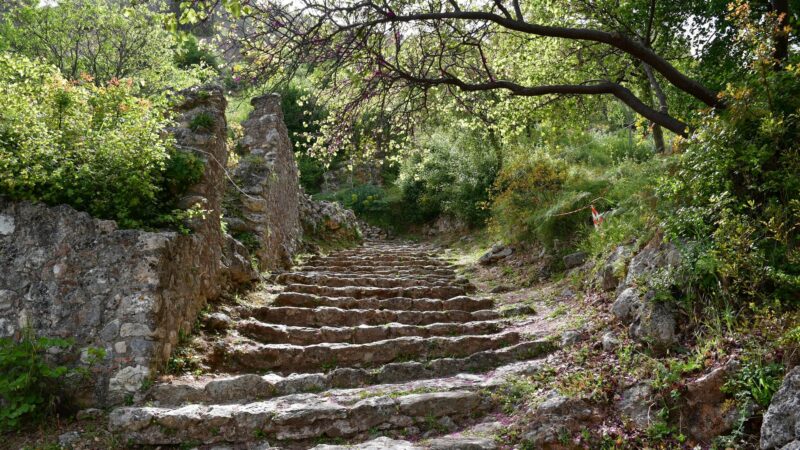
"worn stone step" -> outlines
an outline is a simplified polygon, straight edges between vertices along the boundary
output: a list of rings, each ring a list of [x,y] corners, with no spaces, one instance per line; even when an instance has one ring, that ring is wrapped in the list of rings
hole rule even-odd
[[[354,444],[320,444],[311,448],[311,450],[494,450],[500,448],[493,437],[462,435],[458,432],[456,435],[439,437],[422,441],[411,441],[399,439],[394,439],[384,436],[372,439],[368,441]]]
[[[322,306],[334,307],[344,309],[404,310],[411,311],[445,311],[449,310],[478,311],[492,308],[495,302],[491,299],[478,299],[466,296],[453,297],[445,300],[425,298],[411,298],[405,297],[379,298],[328,297],[292,292],[283,292],[276,296],[273,303],[274,306],[287,306],[311,308]]]
[[[380,259],[353,257],[344,257],[342,258],[312,259],[306,262],[307,265],[324,266],[356,265],[363,266],[371,266],[390,269],[429,268],[427,267],[446,268],[451,266],[447,263],[438,259],[420,258],[416,259],[406,258],[384,258]]]
[[[329,277],[343,280],[344,285],[354,286],[367,283],[366,280],[379,279],[395,280],[395,279],[416,281],[422,284],[430,284],[434,285],[443,284],[469,284],[467,278],[457,278],[454,273],[437,275],[435,274],[425,274],[399,273],[384,271],[387,273],[351,272],[341,272],[325,270],[313,271],[314,270],[302,271],[290,272],[292,274],[299,274],[310,279],[312,277]],[[278,275],[275,280],[291,280],[287,273]],[[291,281],[292,283],[303,284],[314,284],[310,283],[297,281]],[[391,286],[394,287],[403,287],[401,286]]]
[[[157,384],[148,391],[146,400],[162,406],[179,405],[190,403],[220,403],[249,402],[279,396],[308,392],[319,392],[334,389],[346,389],[438,379],[469,373],[481,373],[501,368],[538,361],[555,348],[550,341],[527,341],[513,346],[475,353],[465,358],[442,358],[425,362],[411,361],[390,363],[376,369],[354,368],[337,368],[325,373],[303,373],[284,376],[272,373],[264,375],[248,374],[212,379],[197,379],[190,377],[169,383]]]
[[[334,254],[329,256],[316,256],[309,259],[311,261],[318,261],[324,263],[334,261],[341,261],[384,262],[421,262],[430,263],[430,265],[447,265],[447,263],[435,257],[422,256],[416,255],[408,255],[394,254],[388,252],[386,253],[359,255],[338,255]]]
[[[333,287],[344,287],[351,286],[374,287],[388,288],[405,287],[420,287],[443,286],[452,283],[452,281],[440,278],[438,279],[410,277],[390,276],[355,276],[331,275],[312,272],[292,272],[278,275],[275,280],[278,284],[296,284],[315,285]]]
[[[299,284],[291,284],[285,287],[284,292],[290,292],[310,294],[332,297],[375,298],[383,298],[383,299],[395,297],[418,298],[447,299],[454,297],[466,295],[467,289],[462,286],[444,286],[410,287],[387,288],[356,286],[336,287]]]
[[[187,442],[200,442],[208,444],[226,442],[234,443],[251,441],[255,438],[281,441],[310,439],[320,437],[348,437],[373,429],[383,430],[408,427],[442,417],[461,420],[489,410],[492,404],[488,397],[474,391],[450,391],[394,396],[379,396],[364,399],[352,405],[342,405],[321,395],[301,394],[246,404],[208,405],[189,405],[175,409],[155,407],[128,407],[115,409],[110,413],[109,426],[111,431],[125,437],[129,444],[148,445],[176,445]]]
[[[379,254],[405,254],[414,256],[429,257],[433,257],[437,256],[437,250],[431,247],[423,246],[379,246],[364,246],[351,249],[340,250],[330,254],[332,256],[353,256]]]
[[[469,322],[500,319],[501,315],[497,312],[492,310],[486,310],[471,312],[457,310],[447,311],[404,311],[357,309],[345,309],[330,307],[305,308],[264,306],[250,309],[244,308],[240,310],[240,316],[245,317],[252,316],[263,322],[306,327],[375,325],[394,323],[413,325],[427,325],[435,323]]]
[[[414,336],[423,337],[492,334],[500,332],[506,324],[502,321],[489,321],[458,323],[436,323],[420,326],[395,323],[375,326],[362,325],[351,327],[300,327],[266,323],[250,318],[238,322],[236,326],[240,334],[260,342],[269,343],[282,343],[298,345],[306,345],[326,342],[331,343],[341,342],[345,343],[360,344],[395,338]]]
[[[346,264],[330,265],[319,265],[307,264],[298,268],[298,271],[311,272],[327,272],[357,274],[374,274],[402,276],[419,275],[431,275],[450,276],[455,277],[455,271],[451,268],[445,268],[430,266],[425,266],[413,268],[389,267],[385,267],[370,265],[350,265]]]
[[[373,367],[400,360],[427,360],[445,357],[464,357],[478,352],[502,348],[517,344],[520,340],[519,333],[508,332],[492,335],[463,336],[453,337],[403,337],[361,344],[333,343],[325,343],[302,346],[287,344],[264,344],[258,343],[240,344],[218,349],[225,354],[221,359],[219,354],[214,358],[224,360],[225,367],[259,371],[268,370],[287,373],[327,370],[337,367]]]

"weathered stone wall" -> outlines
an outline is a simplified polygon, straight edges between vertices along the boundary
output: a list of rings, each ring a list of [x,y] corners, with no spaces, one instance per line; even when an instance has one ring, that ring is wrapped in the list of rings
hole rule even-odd
[[[179,108],[179,125],[173,130],[180,149],[196,153],[207,162],[203,179],[181,201],[184,206],[199,204],[208,212],[190,223],[193,234],[117,229],[114,222],[94,219],[67,206],[48,207],[40,204],[0,200],[0,336],[19,336],[28,327],[37,335],[70,338],[76,343],[73,350],[51,356],[63,363],[80,364],[86,361],[89,348],[103,348],[106,358],[92,368],[93,376],[85,383],[68,383],[79,403],[97,405],[118,403],[138,389],[147,378],[166,363],[182,332],[188,333],[197,315],[207,300],[218,295],[231,270],[224,263],[234,266],[238,255],[222,252],[234,246],[221,233],[220,220],[224,172],[227,157],[224,97],[220,88],[204,87],[184,92],[185,101]],[[193,121],[200,114],[208,115],[211,120]],[[201,129],[193,125],[200,122],[213,125]]]
[[[252,99],[253,110],[243,125],[245,135],[239,147],[241,160],[234,170],[234,178],[239,186],[229,189],[225,212],[229,228],[234,235],[252,243],[252,247],[261,267],[266,269],[287,268],[292,265],[292,258],[299,248],[301,233],[298,202],[300,198],[299,175],[287,129],[284,123],[279,94],[270,94]]]

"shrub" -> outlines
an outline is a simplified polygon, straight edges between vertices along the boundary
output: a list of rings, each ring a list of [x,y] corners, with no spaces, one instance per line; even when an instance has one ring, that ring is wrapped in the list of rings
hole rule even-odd
[[[707,115],[693,136],[683,147],[683,151],[669,175],[662,178],[660,192],[672,213],[663,218],[664,225],[673,238],[697,242],[687,253],[687,279],[695,297],[714,302],[726,302],[733,305],[763,304],[797,298],[800,293],[800,154],[797,147],[800,137],[800,73],[770,70],[766,79],[730,87],[724,94],[728,103],[727,110]],[[771,92],[781,92],[781,97],[773,97]]]
[[[507,155],[493,187],[492,224],[493,231],[506,239],[517,240],[527,240],[536,239],[546,243],[551,243],[553,239],[548,221],[553,222],[548,217],[554,210],[561,211],[560,206],[569,202],[570,195],[564,189],[569,177],[567,164],[540,151],[529,153],[520,151],[511,155]]]
[[[164,137],[162,131],[169,122],[165,103],[133,96],[131,81],[123,80],[99,87],[89,82],[67,82],[52,68],[7,54],[0,54],[0,95],[5,99],[0,106],[0,194],[15,199],[41,201],[51,204],[67,204],[101,218],[117,220],[123,227],[158,226],[162,217],[174,209],[174,198],[202,174],[199,161],[191,155],[177,152],[169,138]]]
[[[414,215],[412,221],[419,223],[431,220],[442,213],[458,219],[471,226],[483,225],[488,217],[489,211],[486,206],[489,196],[489,191],[496,177],[499,164],[499,159],[494,145],[487,139],[456,127],[449,129],[437,129],[424,134],[416,140],[417,149],[409,153],[401,164],[397,183],[402,192],[404,203],[415,206],[408,209],[409,213]]]
[[[16,429],[22,425],[41,418],[55,411],[59,400],[59,394],[57,390],[58,382],[72,374],[79,374],[79,370],[51,364],[45,360],[46,351],[51,348],[64,349],[71,347],[71,342],[63,339],[36,337],[27,331],[18,343],[8,338],[0,339],[0,432]],[[95,356],[102,356],[95,351]]]

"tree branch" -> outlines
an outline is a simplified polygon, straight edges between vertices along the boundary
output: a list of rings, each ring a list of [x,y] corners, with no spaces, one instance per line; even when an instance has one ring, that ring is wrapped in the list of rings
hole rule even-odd
[[[479,11],[446,11],[387,16],[362,23],[358,25],[351,25],[353,28],[383,23],[396,22],[434,21],[448,19],[490,21],[511,30],[548,37],[599,42],[612,46],[626,53],[647,64],[659,73],[674,86],[691,95],[709,106],[723,108],[724,104],[718,97],[716,93],[695,80],[685,75],[651,49],[634,39],[619,33],[590,29],[547,26],[513,20],[494,13]]]
[[[406,72],[396,71],[399,77],[414,84],[431,86],[440,85],[448,85],[455,86],[466,92],[488,91],[498,89],[504,89],[510,91],[513,95],[529,97],[551,95],[589,95],[608,94],[612,95],[636,112],[651,121],[660,125],[681,136],[688,137],[688,125],[681,121],[669,115],[653,109],[645,104],[628,89],[616,83],[608,81],[601,81],[590,84],[571,84],[528,87],[504,80],[500,80],[482,83],[468,83],[454,77],[426,78],[417,77]]]

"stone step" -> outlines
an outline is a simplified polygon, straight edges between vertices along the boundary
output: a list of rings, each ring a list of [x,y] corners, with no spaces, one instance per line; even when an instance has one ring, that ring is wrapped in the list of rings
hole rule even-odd
[[[311,450],[493,450],[499,448],[494,438],[490,437],[473,436],[457,434],[455,435],[429,439],[423,442],[394,439],[384,436],[372,439],[368,441],[356,444],[347,444],[343,445],[333,444],[321,444],[313,447]]]
[[[382,276],[375,277],[367,276],[358,276],[330,275],[311,272],[292,272],[278,275],[275,280],[278,284],[296,284],[315,285],[333,287],[344,287],[351,286],[374,287],[388,288],[405,287],[421,287],[444,286],[452,283],[452,281],[444,279],[425,279],[414,277]]]
[[[520,343],[520,334],[513,332],[506,332],[501,334],[451,337],[403,337],[361,344],[333,343],[325,343],[302,346],[287,344],[263,344],[259,343],[237,344],[224,348],[220,348],[214,360],[224,360],[225,367],[234,367],[240,370],[269,370],[283,373],[328,370],[338,367],[375,367],[399,360],[427,360],[446,357],[463,357],[486,350],[494,350]]]
[[[455,271],[451,268],[442,268],[438,266],[424,266],[413,268],[389,267],[383,267],[371,265],[350,265],[346,264],[332,265],[318,265],[308,264],[298,268],[298,271],[311,272],[330,272],[346,274],[374,274],[399,276],[422,275],[429,275],[450,276],[455,277]]]
[[[273,303],[274,306],[286,306],[312,308],[320,306],[334,307],[344,309],[404,310],[411,311],[445,311],[450,310],[475,311],[489,309],[494,306],[494,301],[490,299],[477,299],[466,296],[453,297],[445,300],[425,298],[410,298],[404,297],[384,298],[369,298],[337,297],[318,296],[313,294],[306,294],[294,292],[283,292],[276,296]]]
[[[231,443],[251,441],[255,438],[282,441],[299,441],[322,437],[349,437],[373,429],[387,430],[425,424],[438,418],[447,417],[457,422],[488,411],[493,406],[489,398],[476,391],[460,391],[435,392],[397,396],[379,396],[367,398],[351,405],[342,405],[322,395],[300,394],[246,404],[208,405],[189,405],[175,409],[155,407],[126,407],[113,410],[109,418],[109,427],[111,431],[125,438],[129,444],[148,445],[176,445],[188,442],[199,442],[207,444],[227,442]]]
[[[306,373],[283,376],[273,373],[265,375],[247,374],[211,379],[196,379],[192,377],[154,385],[147,393],[146,400],[161,406],[175,406],[190,403],[240,403],[299,393],[327,391],[333,389],[344,389],[438,379],[466,373],[480,373],[504,367],[511,367],[538,361],[555,348],[550,341],[527,341],[497,350],[491,350],[475,353],[465,358],[442,358],[426,362],[412,361],[390,363],[376,369],[354,368],[337,368],[325,373]]]
[[[462,285],[470,283],[466,278],[457,278],[454,273],[446,274],[410,274],[412,273],[399,274],[394,272],[384,271],[387,273],[353,272],[341,272],[325,270],[310,270],[306,271],[291,272],[278,275],[275,280],[293,279],[288,274],[299,274],[305,277],[328,277],[341,279],[352,283],[344,285],[356,286],[365,282],[360,280],[384,279],[389,280],[396,280],[394,279],[416,281],[422,284],[429,284],[433,285],[444,284],[457,284]],[[296,281],[291,282],[301,284],[314,284]]]
[[[419,246],[363,246],[355,248],[337,251],[330,254],[330,256],[355,256],[362,255],[385,254],[399,254],[424,257],[437,257],[437,250],[431,247]]]
[[[281,343],[299,345],[306,345],[326,342],[331,343],[338,342],[356,344],[360,344],[395,338],[414,336],[423,337],[492,334],[500,332],[506,324],[502,321],[489,321],[458,323],[437,323],[421,326],[394,323],[376,326],[370,326],[364,325],[352,327],[322,327],[318,328],[290,326],[264,323],[251,318],[239,321],[236,326],[239,333],[256,341],[267,343]]]
[[[291,284],[285,287],[284,292],[290,292],[310,294],[332,297],[377,298],[383,298],[383,299],[395,297],[418,298],[447,299],[454,297],[466,295],[467,291],[466,287],[458,286],[403,287],[393,288],[389,288],[354,286],[338,287],[322,286],[302,284]]]
[[[329,307],[306,308],[265,306],[250,309],[244,308],[240,310],[240,316],[245,317],[254,317],[263,322],[306,327],[380,325],[395,323],[414,325],[427,325],[436,323],[469,322],[501,319],[501,315],[497,312],[492,310],[486,310],[471,312],[455,310],[449,311],[395,311],[391,310],[345,309]]]
[[[316,256],[309,259],[311,261],[325,263],[333,261],[342,261],[355,262],[355,261],[380,263],[385,262],[395,262],[402,263],[407,262],[411,263],[422,262],[432,265],[447,265],[447,263],[435,257],[430,257],[415,255],[407,255],[393,254],[389,251],[388,253],[367,255],[338,255],[334,254],[329,256]]]
[[[305,263],[309,265],[322,266],[357,265],[380,267],[388,269],[393,268],[400,269],[407,268],[426,268],[431,267],[440,268],[447,268],[451,266],[443,261],[436,259],[421,258],[417,259],[401,259],[397,258],[393,259],[386,258],[382,259],[378,259],[351,257],[344,257],[341,258],[311,259]]]

